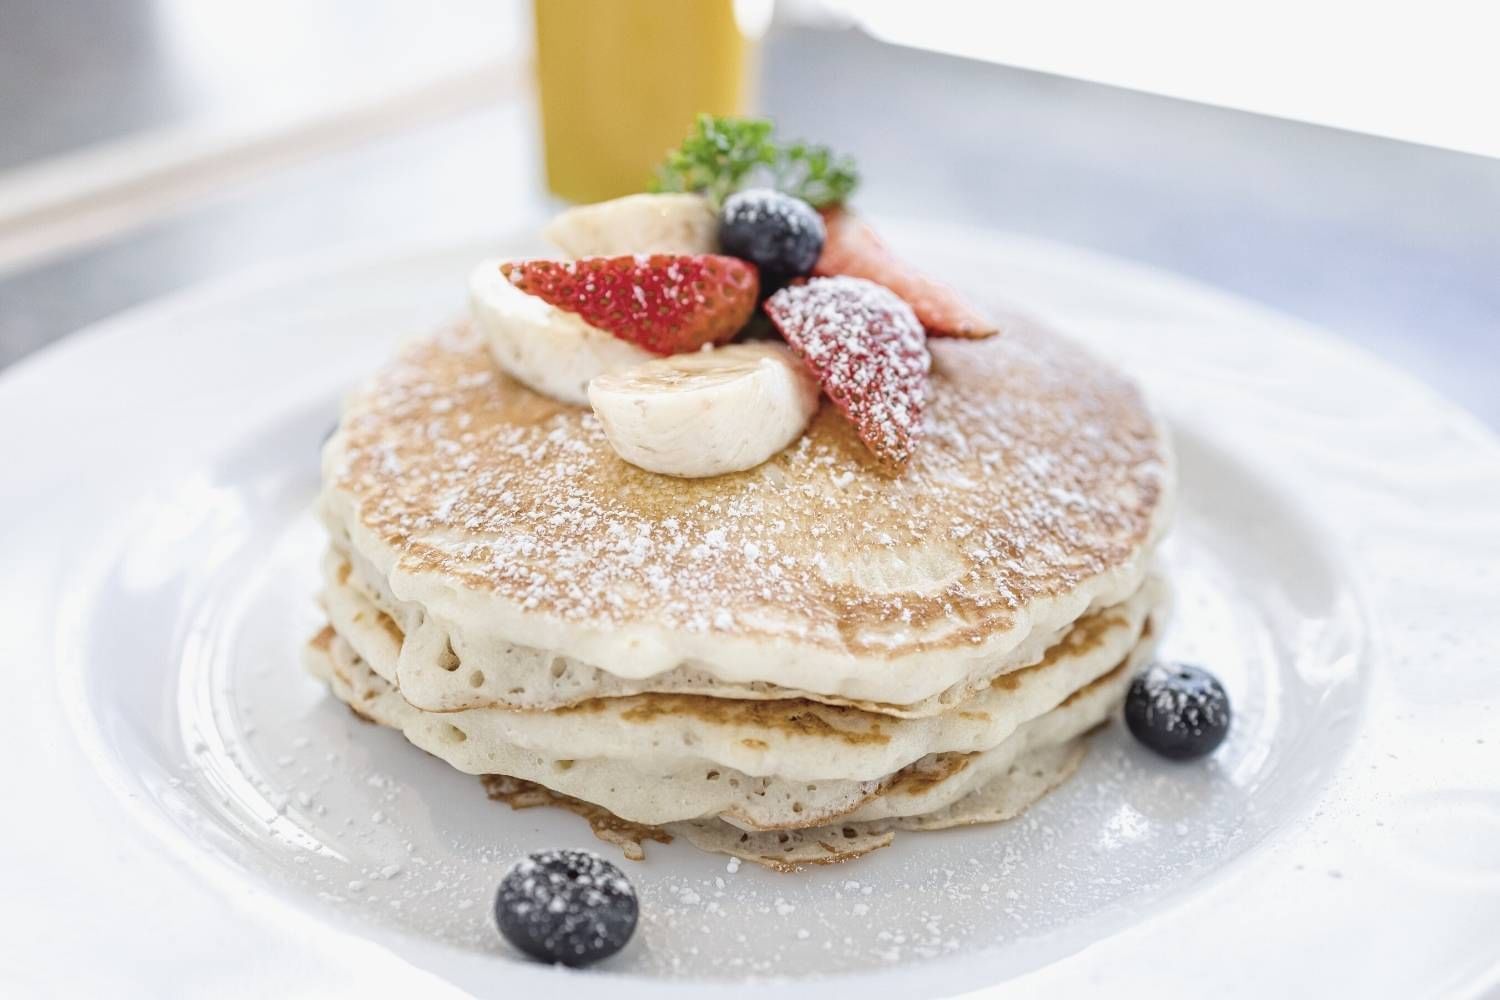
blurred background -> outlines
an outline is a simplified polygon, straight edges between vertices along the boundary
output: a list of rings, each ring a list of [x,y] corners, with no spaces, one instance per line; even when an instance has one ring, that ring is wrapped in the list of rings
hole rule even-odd
[[[353,245],[397,245],[483,237],[538,218],[565,198],[591,200],[635,190],[699,110],[765,113],[787,134],[855,155],[863,170],[862,212],[976,225],[1080,245],[1194,277],[1332,329],[1399,365],[1500,428],[1500,166],[1499,63],[1484,51],[1493,35],[1417,4],[1395,19],[1343,21],[1349,6],[1257,4],[1229,14],[1219,6],[1149,2],[1159,21],[1143,25],[1137,5],[1056,4],[1044,17],[1020,5],[742,0],[258,0],[0,0],[0,369],[93,321],[204,279]],[[1360,42],[1331,50],[1326,39],[1341,31]]]

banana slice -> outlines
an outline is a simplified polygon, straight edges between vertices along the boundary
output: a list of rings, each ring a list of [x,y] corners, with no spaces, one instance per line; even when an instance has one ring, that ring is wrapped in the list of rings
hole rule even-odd
[[[626,371],[598,376],[588,384],[588,397],[610,443],[623,460],[650,471],[687,478],[714,476],[756,467],[797,439],[819,406],[819,388],[815,379],[787,348],[774,343],[746,343],[655,359]]]
[[[717,252],[718,216],[706,198],[695,194],[636,194],[604,202],[570,208],[554,218],[542,232],[545,237],[574,258],[631,254],[700,254]]]
[[[628,369],[656,357],[651,353],[591,325],[576,315],[557,308],[514,287],[500,272],[500,260],[488,260],[474,268],[469,281],[471,315],[477,328],[484,336],[493,360],[505,372],[536,391],[568,403],[588,405],[587,385],[600,374]]]

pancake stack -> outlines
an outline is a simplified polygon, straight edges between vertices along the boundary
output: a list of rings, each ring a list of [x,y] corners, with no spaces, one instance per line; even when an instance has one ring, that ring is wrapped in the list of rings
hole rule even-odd
[[[520,806],[553,801],[587,816],[597,832],[638,858],[643,841],[681,836],[699,846],[778,868],[849,859],[889,843],[897,832],[1009,819],[1075,771],[1088,735],[1118,707],[1134,666],[1146,658],[1164,590],[1150,568],[1168,519],[1174,478],[1169,446],[1135,386],[1066,340],[1035,325],[1016,321],[987,341],[934,340],[925,441],[900,469],[875,459],[834,407],[824,404],[799,442],[749,472],[682,480],[637,469],[614,454],[593,412],[539,395],[497,370],[477,333],[461,326],[414,345],[352,398],[325,452],[320,512],[330,535],[321,600],[330,624],[308,645],[309,665],[349,707],[463,771],[486,777],[493,794]]]

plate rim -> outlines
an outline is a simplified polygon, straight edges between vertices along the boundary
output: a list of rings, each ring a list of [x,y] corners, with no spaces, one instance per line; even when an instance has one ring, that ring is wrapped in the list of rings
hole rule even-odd
[[[370,243],[324,251],[269,263],[248,271],[213,279],[133,307],[86,327],[27,356],[0,373],[0,414],[28,388],[104,352],[109,344],[130,338],[192,310],[219,308],[244,297],[262,294],[288,282],[315,280],[319,275],[353,273],[377,267],[409,266],[417,260],[456,255],[477,247],[476,241],[431,240],[415,244]],[[1090,270],[1100,270],[1198,300],[1212,310],[1221,308],[1256,318],[1255,322],[1294,330],[1332,353],[1357,359],[1358,364],[1416,398],[1477,450],[1476,465],[1484,461],[1500,484],[1500,438],[1471,413],[1396,366],[1327,331],[1264,306],[1146,265],[1031,237],[1002,236],[964,226],[923,224],[906,227],[914,231],[956,233],[965,245],[1001,242],[1017,254],[1059,255]],[[613,991],[641,989],[656,994],[680,985],[703,990],[710,985],[702,981],[674,982],[644,979],[624,973],[596,972],[590,975]],[[910,978],[909,986],[925,981],[932,971],[923,962],[874,973],[885,985]],[[538,985],[554,982],[555,971],[524,966],[506,966],[505,978],[519,980],[535,975]],[[1499,958],[1487,974],[1493,976],[1500,971]],[[303,916],[328,928],[314,913]],[[0,496],[0,510],[11,501]]]

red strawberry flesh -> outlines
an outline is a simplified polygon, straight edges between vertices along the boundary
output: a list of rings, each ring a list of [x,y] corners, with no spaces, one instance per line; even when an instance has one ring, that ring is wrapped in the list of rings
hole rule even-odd
[[[591,325],[655,353],[665,355],[695,350],[706,344],[728,341],[743,327],[753,313],[758,292],[758,274],[752,265],[732,257],[717,255],[662,255],[587,257],[575,261],[527,260],[502,263],[501,271],[518,289],[581,317]]]
[[[868,279],[889,288],[910,305],[929,335],[978,339],[998,333],[996,325],[954,289],[921,273],[895,255],[868,224],[850,212],[840,209],[825,214],[826,239],[813,273],[817,275],[846,275]]]
[[[871,281],[850,277],[817,278],[779,290],[767,300],[764,308],[791,347],[818,378],[826,394],[845,413],[866,445],[880,457],[899,463],[910,457],[921,435],[930,360],[923,330],[911,308],[891,291]]]

